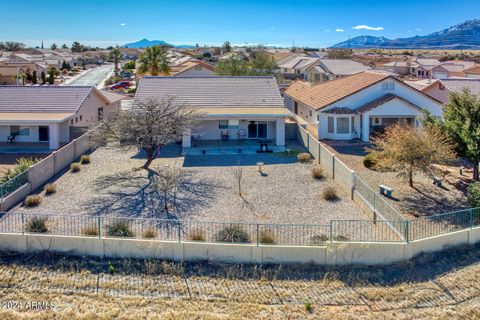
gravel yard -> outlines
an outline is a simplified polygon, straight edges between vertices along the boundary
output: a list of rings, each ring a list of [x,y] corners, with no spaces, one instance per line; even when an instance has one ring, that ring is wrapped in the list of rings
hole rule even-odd
[[[442,172],[437,174],[443,178],[443,187],[434,186],[432,178],[426,176],[422,174],[415,175],[414,180],[414,188],[409,187],[407,182],[398,177],[396,172],[382,172],[376,171],[366,168],[363,164],[363,159],[366,154],[365,150],[365,144],[330,143],[330,150],[337,155],[339,159],[356,172],[358,176],[362,179],[376,191],[378,191],[378,185],[381,184],[394,188],[393,199],[384,198],[388,201],[395,207],[399,209],[407,218],[412,218],[420,216],[425,216],[469,208],[465,192],[471,177],[471,172],[466,173],[462,176],[458,175],[460,166],[439,166]]]
[[[35,208],[16,207],[11,210],[17,212],[81,215],[128,216],[132,217],[182,219],[222,222],[251,222],[287,224],[328,224],[331,219],[368,219],[341,189],[336,186],[340,199],[332,202],[321,199],[320,193],[326,186],[335,185],[329,179],[315,180],[311,175],[312,164],[302,164],[297,162],[296,157],[283,154],[200,156],[181,157],[179,146],[170,146],[162,151],[161,157],[155,160],[151,167],[161,169],[170,166],[182,167],[185,173],[186,181],[179,190],[175,209],[165,213],[161,196],[152,183],[152,174],[144,170],[133,170],[143,165],[144,159],[134,152],[127,152],[104,148],[94,151],[91,155],[92,164],[84,165],[79,173],[66,172],[53,181],[57,186],[57,193],[46,197],[42,191],[43,203]],[[239,197],[237,183],[232,172],[238,165],[244,169],[242,183],[243,197]],[[256,162],[264,162],[263,175],[258,172]],[[301,148],[294,143],[288,147],[293,150]]]

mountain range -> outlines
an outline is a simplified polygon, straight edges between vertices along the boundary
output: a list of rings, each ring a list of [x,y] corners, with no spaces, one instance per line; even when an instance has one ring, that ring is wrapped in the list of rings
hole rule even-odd
[[[416,36],[407,38],[389,39],[384,37],[366,36],[359,36],[334,45],[332,48],[353,48],[351,49],[372,48],[399,49],[443,49],[447,50],[452,49],[480,49],[480,19],[466,21],[443,30],[423,36]]]
[[[135,49],[142,48],[146,48],[157,45],[166,46],[184,49],[193,48],[193,46],[189,45],[175,45],[177,46],[168,43],[162,40],[153,40],[143,39],[136,42],[130,43],[128,43],[122,46],[124,48],[137,48]]]

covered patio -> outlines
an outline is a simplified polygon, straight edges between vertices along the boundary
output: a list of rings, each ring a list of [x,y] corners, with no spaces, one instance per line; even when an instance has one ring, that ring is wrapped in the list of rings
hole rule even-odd
[[[197,140],[193,139],[191,147],[182,149],[182,155],[215,155],[238,154],[255,154],[259,152],[262,146],[265,148],[263,142],[267,143],[267,150],[262,151],[281,152],[285,151],[285,146],[278,146],[275,139],[257,140],[206,140]]]

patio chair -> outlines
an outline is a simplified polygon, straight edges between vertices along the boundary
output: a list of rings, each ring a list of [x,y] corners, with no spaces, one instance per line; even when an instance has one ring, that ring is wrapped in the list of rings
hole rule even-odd
[[[221,133],[221,139],[224,140],[229,140],[229,134],[228,130],[222,130]]]
[[[246,137],[245,129],[239,129],[237,134],[239,139],[245,139]]]
[[[15,139],[16,135],[10,135],[9,137],[8,135],[7,142],[8,142],[12,144],[16,143],[15,142]]]

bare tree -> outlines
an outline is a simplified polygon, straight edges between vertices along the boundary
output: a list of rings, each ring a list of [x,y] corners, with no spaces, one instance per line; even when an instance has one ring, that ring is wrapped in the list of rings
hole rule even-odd
[[[148,169],[152,162],[159,154],[161,148],[166,145],[178,141],[188,132],[201,116],[199,112],[182,103],[177,102],[174,97],[168,97],[161,100],[153,99],[146,99],[135,104],[131,110],[127,111],[122,111],[113,118],[102,122],[92,130],[91,140],[94,145],[99,146],[104,146],[109,145],[120,148],[136,148],[146,153],[147,159],[142,168]]]
[[[232,174],[237,184],[238,188],[238,195],[241,197],[243,197],[242,190],[243,169],[243,167],[239,165],[238,165],[232,169]]]
[[[157,168],[156,172],[157,174],[154,179],[154,182],[158,191],[163,194],[164,209],[167,213],[169,211],[168,200],[169,196],[173,198],[173,207],[177,206],[176,205],[176,198],[179,187],[183,180],[184,175],[182,169],[176,168],[167,167],[163,169]]]
[[[447,163],[455,159],[454,147],[446,135],[440,130],[434,127],[416,128],[409,125],[396,124],[386,129],[383,135],[373,139],[373,148],[369,150],[375,163],[375,167],[380,168],[398,171],[400,176],[406,179],[411,187],[413,187],[413,176],[415,172],[422,172],[430,176],[433,176],[434,164],[442,164]]]

